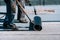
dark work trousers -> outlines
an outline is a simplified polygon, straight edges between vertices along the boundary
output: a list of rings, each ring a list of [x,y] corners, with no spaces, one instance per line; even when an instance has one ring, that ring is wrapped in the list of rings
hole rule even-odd
[[[11,0],[7,0],[6,5],[6,9],[7,11],[6,16],[4,22],[4,23],[9,24],[7,25],[13,24],[14,15],[13,14],[11,11]]]
[[[21,20],[20,19],[25,17],[25,16],[24,12],[23,14],[20,8],[19,9],[19,5],[17,5],[18,7],[17,19],[17,20]],[[24,0],[17,0],[22,4],[22,1]],[[23,6],[24,9],[24,5],[21,6]],[[23,2],[23,4],[24,4],[24,3]]]

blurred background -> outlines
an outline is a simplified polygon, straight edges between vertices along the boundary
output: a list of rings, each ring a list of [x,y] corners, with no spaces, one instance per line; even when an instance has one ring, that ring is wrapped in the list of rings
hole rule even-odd
[[[32,5],[59,5],[60,4],[60,0],[28,0],[30,1]],[[0,0],[0,5],[5,5],[4,0]],[[27,3],[26,4],[27,6]]]

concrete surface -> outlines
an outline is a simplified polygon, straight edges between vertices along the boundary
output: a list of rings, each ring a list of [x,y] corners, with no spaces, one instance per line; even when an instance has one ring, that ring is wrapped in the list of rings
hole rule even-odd
[[[0,31],[0,40],[60,40],[60,22],[46,22],[48,23],[45,22],[43,23],[42,24],[43,29],[40,31]],[[16,22],[16,24],[18,27],[19,25],[18,23],[18,26]],[[23,23],[23,25],[24,25],[24,24]],[[27,24],[26,23],[26,25],[27,25]]]

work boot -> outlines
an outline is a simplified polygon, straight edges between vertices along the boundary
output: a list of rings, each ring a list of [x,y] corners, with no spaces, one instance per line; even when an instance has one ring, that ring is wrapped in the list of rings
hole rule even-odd
[[[25,20],[19,20],[20,23],[27,23],[27,21]]]
[[[12,29],[12,31],[18,31],[18,29],[15,24],[10,24],[10,26]]]
[[[29,22],[25,19],[24,19],[17,20],[21,23],[27,23]]]
[[[4,29],[8,29],[9,27],[9,25],[5,23],[4,22],[3,27]]]
[[[18,29],[15,24],[11,24],[9,25],[5,23],[3,25],[4,30],[5,29],[12,29],[12,31],[17,31]]]

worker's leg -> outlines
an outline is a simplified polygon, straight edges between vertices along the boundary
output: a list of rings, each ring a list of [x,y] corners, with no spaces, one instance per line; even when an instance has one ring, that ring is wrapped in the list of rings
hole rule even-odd
[[[11,6],[11,0],[8,0],[6,4],[7,12],[5,19],[3,24],[4,28],[10,28],[8,27],[14,28],[13,25],[14,14],[13,13],[11,10],[12,9]]]
[[[18,9],[17,20],[19,20],[19,22],[23,23],[27,23],[24,12],[20,10],[22,9],[19,8],[19,4],[18,6]],[[23,3],[19,0],[17,0],[21,3]],[[24,8],[24,5],[21,6]]]

